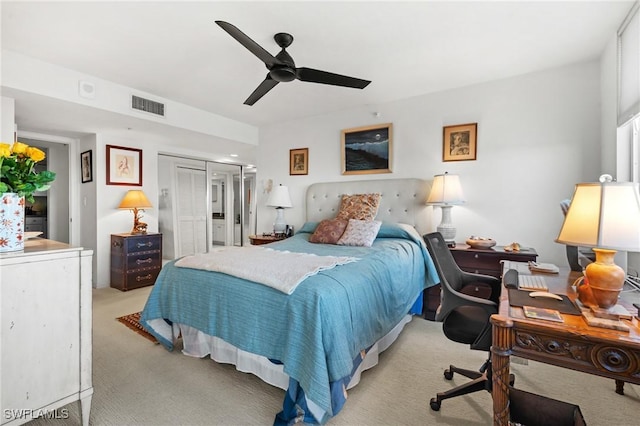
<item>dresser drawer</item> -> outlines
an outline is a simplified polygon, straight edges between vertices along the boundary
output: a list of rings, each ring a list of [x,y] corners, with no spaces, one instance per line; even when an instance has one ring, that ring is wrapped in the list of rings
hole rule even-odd
[[[126,260],[127,270],[148,269],[148,268],[159,267],[161,266],[161,254],[158,250],[153,252],[134,253],[127,255]]]
[[[160,268],[155,268],[150,270],[142,270],[135,272],[128,273],[126,277],[127,282],[125,288],[130,289],[146,286],[153,285],[160,272]]]
[[[452,254],[459,267],[465,271],[470,272],[494,276],[500,278],[502,271],[502,267],[501,260],[507,260],[521,262],[535,261],[537,258],[537,253],[532,248],[526,251],[512,252],[505,252],[502,248],[481,250],[482,249],[472,249],[465,245],[459,245],[451,249]]]
[[[161,249],[162,241],[161,235],[145,235],[132,237],[128,237],[123,239],[120,248],[128,254],[132,254],[140,252],[157,251]]]

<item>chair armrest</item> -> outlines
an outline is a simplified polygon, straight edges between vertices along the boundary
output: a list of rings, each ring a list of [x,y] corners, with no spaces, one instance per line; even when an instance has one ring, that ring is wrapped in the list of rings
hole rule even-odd
[[[454,290],[445,282],[441,282],[442,287],[447,285],[448,289],[442,293],[443,301],[436,315],[436,321],[442,321],[453,310],[461,306],[476,306],[485,310],[490,315],[498,312],[498,303],[494,301],[473,296],[458,292]],[[446,307],[446,311],[442,311],[442,307]]]
[[[502,281],[497,278],[492,276],[467,272],[463,272],[462,279],[463,284],[466,285],[476,282],[482,283],[490,286],[491,290],[491,294],[489,299],[497,304],[499,300],[502,288]]]

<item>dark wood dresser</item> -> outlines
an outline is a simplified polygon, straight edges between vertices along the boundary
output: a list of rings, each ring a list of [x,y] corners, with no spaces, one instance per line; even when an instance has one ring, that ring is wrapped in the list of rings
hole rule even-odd
[[[505,251],[503,246],[498,246],[488,249],[475,249],[465,244],[456,244],[456,246],[449,248],[457,264],[463,271],[497,277],[501,279],[502,269],[501,260],[507,260],[521,262],[536,261],[537,257],[537,253],[533,248],[529,248],[519,251]],[[424,292],[423,303],[423,312],[426,319],[434,320],[436,311],[440,302],[440,285],[429,288]]]
[[[162,234],[158,233],[140,234],[111,234],[111,286],[120,290],[125,291],[146,286],[153,285],[162,267]]]

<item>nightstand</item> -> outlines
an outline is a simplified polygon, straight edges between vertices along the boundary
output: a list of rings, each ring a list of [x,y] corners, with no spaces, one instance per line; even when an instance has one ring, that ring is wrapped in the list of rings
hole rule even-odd
[[[125,234],[111,234],[111,287],[124,291],[146,286],[153,285],[162,267],[162,234],[158,233],[138,234]]]
[[[456,244],[455,248],[450,246],[450,250],[457,264],[463,271],[480,274],[493,276],[497,278],[501,278],[502,270],[501,260],[507,260],[521,262],[536,261],[537,257],[537,253],[532,247],[525,250],[508,252],[504,250],[503,246],[498,246],[488,249],[476,249],[472,248],[466,244]],[[440,285],[436,285],[426,290],[423,297],[423,311],[425,319],[434,320],[436,311],[440,303]]]
[[[275,236],[277,235],[251,235],[247,238],[249,238],[251,244],[254,245],[261,245],[271,243],[273,242],[282,240],[286,238],[284,235],[280,236],[281,235]]]

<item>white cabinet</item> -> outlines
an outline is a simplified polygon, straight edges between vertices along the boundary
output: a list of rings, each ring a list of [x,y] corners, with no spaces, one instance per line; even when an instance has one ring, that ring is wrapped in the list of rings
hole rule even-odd
[[[39,415],[64,417],[65,410],[53,411],[75,401],[81,401],[82,424],[88,426],[92,393],[92,251],[45,239],[26,240],[24,252],[0,253],[0,274],[2,281],[0,288],[1,348],[0,378],[1,394],[0,403],[1,425],[17,425],[27,422]]]
[[[225,223],[225,219],[212,219],[213,227],[213,244],[220,244],[224,245],[226,240],[225,236],[226,234]]]

